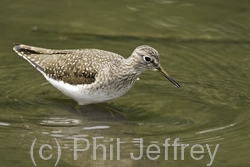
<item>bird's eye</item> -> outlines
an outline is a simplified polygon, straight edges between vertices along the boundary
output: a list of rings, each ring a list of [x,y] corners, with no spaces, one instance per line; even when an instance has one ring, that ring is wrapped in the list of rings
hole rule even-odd
[[[146,62],[150,62],[151,60],[151,58],[147,56],[144,56],[144,59]]]

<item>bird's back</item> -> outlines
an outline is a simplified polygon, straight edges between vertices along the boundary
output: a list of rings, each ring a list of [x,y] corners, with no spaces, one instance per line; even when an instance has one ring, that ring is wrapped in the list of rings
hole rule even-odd
[[[121,56],[112,52],[105,51],[97,49],[87,49],[65,50],[55,50],[36,47],[26,45],[18,44],[13,49],[21,56],[25,59],[43,74],[50,78],[67,83],[72,85],[85,84],[90,84],[95,82],[95,77],[101,69],[112,66],[118,66],[124,58]]]

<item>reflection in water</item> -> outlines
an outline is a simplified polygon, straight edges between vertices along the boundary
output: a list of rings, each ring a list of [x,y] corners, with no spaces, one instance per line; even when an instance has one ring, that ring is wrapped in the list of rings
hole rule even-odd
[[[49,118],[49,120],[44,120],[39,124],[43,125],[52,126],[58,125],[63,126],[67,126],[76,125],[80,123],[80,121],[75,119],[71,119],[59,118]]]
[[[107,129],[111,127],[109,126],[94,126],[92,127],[85,127],[82,129],[87,130],[101,129]]]
[[[195,133],[198,134],[207,133],[219,130],[223,130],[223,129],[231,127],[237,124],[235,123],[236,124],[231,124],[227,126],[221,127],[216,128],[202,131]]]
[[[0,126],[9,126],[11,124],[0,122]]]

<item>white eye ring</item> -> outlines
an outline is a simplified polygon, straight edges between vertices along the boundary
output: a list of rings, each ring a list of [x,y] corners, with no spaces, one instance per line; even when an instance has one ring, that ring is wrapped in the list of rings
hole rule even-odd
[[[148,63],[151,62],[151,58],[147,56],[143,56],[144,61]]]

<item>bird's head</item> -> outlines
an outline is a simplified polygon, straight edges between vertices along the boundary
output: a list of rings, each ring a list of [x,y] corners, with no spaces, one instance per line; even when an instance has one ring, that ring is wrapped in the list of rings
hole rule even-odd
[[[179,88],[181,86],[172,78],[171,78],[161,66],[160,63],[160,56],[158,52],[158,51],[151,47],[146,45],[141,45],[143,46],[138,46],[133,52],[131,56],[134,60],[136,63],[136,68],[142,71],[149,70],[159,71],[159,72],[171,82],[175,85],[175,87]]]

